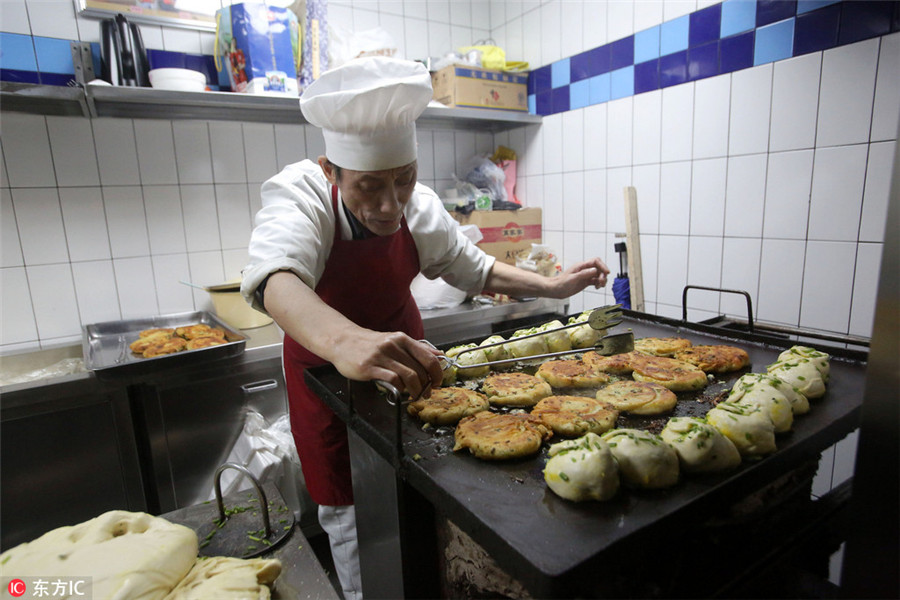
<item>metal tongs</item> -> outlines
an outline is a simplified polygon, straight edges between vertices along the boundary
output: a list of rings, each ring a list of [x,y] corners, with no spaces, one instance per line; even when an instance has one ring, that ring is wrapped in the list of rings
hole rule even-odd
[[[592,351],[605,356],[629,352],[634,349],[634,334],[629,332],[607,335],[601,338],[591,347],[574,349],[565,351],[492,361],[473,364],[461,364],[458,359],[461,355],[478,350],[483,350],[540,336],[544,336],[567,329],[588,325],[595,330],[605,330],[621,323],[622,319],[621,304],[593,309],[586,322],[581,321],[556,328],[513,338],[500,342],[483,345],[460,351],[454,358],[442,354],[437,357],[441,362],[443,371],[453,367],[467,369],[488,366],[495,366],[525,361],[560,357]],[[426,340],[420,340],[435,349],[434,345]]]

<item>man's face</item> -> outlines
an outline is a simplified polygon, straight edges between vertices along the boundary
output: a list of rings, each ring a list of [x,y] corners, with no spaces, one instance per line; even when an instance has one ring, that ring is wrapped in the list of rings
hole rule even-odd
[[[344,203],[354,216],[370,231],[379,236],[390,235],[399,229],[404,209],[412,194],[417,180],[417,163],[413,162],[401,167],[379,171],[355,171],[342,168],[339,182],[333,168],[323,162],[323,156],[319,161],[329,182],[338,186]]]

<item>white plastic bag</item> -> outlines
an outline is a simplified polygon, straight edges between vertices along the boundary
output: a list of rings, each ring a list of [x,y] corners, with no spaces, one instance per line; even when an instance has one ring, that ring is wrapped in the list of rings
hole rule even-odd
[[[398,54],[398,47],[394,39],[386,30],[379,26],[371,29],[355,32],[329,23],[329,69],[335,68],[355,58],[371,56],[382,56],[404,58]]]
[[[298,522],[303,514],[315,514],[316,506],[308,494],[290,427],[289,415],[284,415],[270,425],[260,413],[252,410],[246,410],[243,430],[235,443],[226,461],[243,466],[249,470],[261,484],[272,482],[281,493],[287,506],[293,511]],[[245,475],[234,469],[225,469],[221,475],[221,490],[223,496],[246,489],[252,489],[252,483]],[[208,499],[215,500],[214,481]]]

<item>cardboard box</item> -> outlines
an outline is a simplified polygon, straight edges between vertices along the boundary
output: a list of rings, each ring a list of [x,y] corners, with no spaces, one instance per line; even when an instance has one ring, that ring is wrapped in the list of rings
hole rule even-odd
[[[532,243],[542,243],[542,212],[540,208],[524,208],[517,210],[475,211],[467,215],[456,212],[450,213],[462,225],[473,224],[478,226],[484,238],[477,245],[488,254],[507,264],[516,265],[516,254],[522,250],[531,250]]]
[[[528,112],[527,91],[527,74],[507,73],[467,66],[451,65],[431,74],[434,93],[434,99],[450,107],[468,107],[519,111]]]

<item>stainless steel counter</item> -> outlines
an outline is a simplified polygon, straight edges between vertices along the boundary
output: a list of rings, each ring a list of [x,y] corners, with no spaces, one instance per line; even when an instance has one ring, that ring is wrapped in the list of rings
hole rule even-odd
[[[568,314],[568,300],[538,299],[494,305],[484,305],[466,302],[456,307],[421,311],[426,338],[438,345],[457,340],[490,335],[492,324],[549,313]],[[41,386],[52,381],[56,383],[81,380],[92,377],[92,373],[78,368],[71,368],[71,363],[82,358],[82,345],[74,344],[69,346],[12,355],[0,356],[0,393]],[[280,355],[283,333],[275,323],[266,326],[240,331],[248,337],[245,352],[251,359]],[[25,382],[33,374],[36,378]]]

